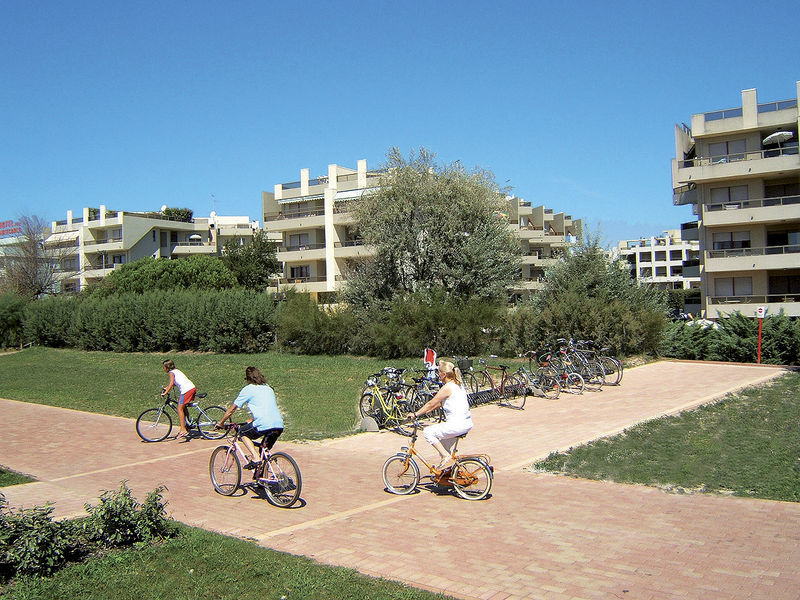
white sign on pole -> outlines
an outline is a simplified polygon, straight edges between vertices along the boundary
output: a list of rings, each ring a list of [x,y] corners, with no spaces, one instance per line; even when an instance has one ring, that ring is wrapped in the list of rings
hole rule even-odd
[[[764,318],[767,310],[767,307],[763,306],[759,306],[756,310],[756,314],[757,318]]]

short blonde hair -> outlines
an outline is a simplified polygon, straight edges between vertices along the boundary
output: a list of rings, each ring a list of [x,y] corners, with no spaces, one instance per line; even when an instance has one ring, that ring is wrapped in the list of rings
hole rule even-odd
[[[451,362],[444,360],[439,360],[439,369],[444,375],[444,381],[453,380],[458,386],[462,386],[462,375],[458,367],[457,367]]]

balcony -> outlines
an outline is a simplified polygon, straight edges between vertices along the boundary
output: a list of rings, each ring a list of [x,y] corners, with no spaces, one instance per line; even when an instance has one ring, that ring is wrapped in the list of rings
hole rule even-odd
[[[274,279],[269,282],[269,289],[277,291],[286,289],[290,287],[301,293],[320,292],[328,291],[328,280],[326,276],[318,276],[314,277],[308,277],[286,278]]]
[[[215,255],[217,252],[216,245],[212,243],[197,241],[193,241],[189,242],[181,242],[174,244],[171,250],[171,255],[186,256],[209,255]]]
[[[715,272],[757,270],[784,269],[797,268],[800,263],[800,245],[786,245],[784,246],[772,246],[756,248],[740,248],[705,251],[705,273]]]
[[[325,243],[317,243],[315,244],[289,245],[278,246],[277,253],[278,260],[285,262],[292,262],[308,260],[319,260],[325,258]]]
[[[264,220],[266,222],[279,221],[287,219],[297,219],[307,217],[323,216],[325,212],[324,208],[309,208],[305,209],[298,209],[281,211],[277,213],[264,213]]]
[[[123,238],[107,238],[109,239],[89,240],[84,240],[84,253],[98,253],[123,250]]]
[[[789,220],[800,220],[800,196],[787,196],[771,198],[755,199],[737,202],[728,202],[704,205],[703,218],[705,226],[715,226],[748,223],[760,223],[779,222]]]
[[[363,240],[359,239],[353,239],[334,243],[335,253],[336,258],[345,258],[364,257],[373,255],[374,251],[373,247],[365,245]]]
[[[707,305],[706,316],[713,319],[728,315],[734,312],[739,312],[744,315],[755,317],[757,308],[761,306],[766,306],[768,315],[777,315],[781,310],[787,316],[795,317],[800,316],[800,294],[769,294],[765,295],[729,296],[712,296],[707,298]]]
[[[790,142],[779,148],[762,150],[754,150],[725,155],[693,158],[681,160],[673,159],[673,184],[685,184],[702,181],[706,182],[743,177],[753,177],[762,176],[781,171],[790,171],[800,168],[800,158],[798,154],[798,142]],[[674,192],[673,203],[677,201]],[[675,189],[683,189],[683,185]]]

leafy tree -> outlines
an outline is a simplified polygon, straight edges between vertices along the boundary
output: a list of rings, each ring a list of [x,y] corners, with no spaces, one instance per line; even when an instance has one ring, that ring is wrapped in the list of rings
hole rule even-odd
[[[144,258],[124,265],[120,268],[116,269],[100,282],[92,291],[92,295],[105,296],[129,293],[141,293],[153,290],[191,289],[196,290],[219,290],[237,287],[236,279],[229,269],[217,258],[208,256],[198,256],[176,260]]]
[[[619,260],[609,260],[597,239],[589,235],[560,261],[546,271],[544,289],[533,297],[528,307],[522,307],[520,314],[528,328],[528,335],[534,334],[539,343],[561,337],[590,338],[610,344],[620,353],[657,352],[666,320],[666,296],[664,291],[648,285],[639,285],[630,277],[626,266]],[[529,338],[526,345],[533,345]]]
[[[222,261],[233,274],[240,285],[248,289],[265,291],[270,276],[280,271],[281,265],[276,256],[277,244],[269,240],[266,232],[260,230],[255,232],[251,242],[243,245],[231,240],[224,245]]]
[[[15,242],[6,247],[2,288],[21,295],[36,298],[44,295],[57,293],[60,289],[58,285],[62,275],[61,267],[64,260],[76,256],[77,247],[73,244],[46,243],[48,223],[38,216],[23,216],[19,219],[20,233]]]
[[[0,294],[0,348],[5,347],[16,346],[22,341],[23,327],[23,317],[25,306],[29,303],[27,299],[12,293]]]
[[[446,166],[435,163],[435,155],[424,149],[405,158],[395,147],[388,154],[387,170],[377,193],[363,196],[356,208],[357,226],[366,244],[375,247],[374,258],[351,276],[345,298],[353,304],[362,305],[369,299],[389,300],[396,296],[438,288],[456,297],[504,298],[519,270],[519,243],[507,225],[508,202],[489,171],[479,169],[467,170],[458,162]]]
[[[163,215],[173,220],[183,222],[191,222],[193,217],[193,211],[188,208],[174,208],[168,207],[163,210]]]

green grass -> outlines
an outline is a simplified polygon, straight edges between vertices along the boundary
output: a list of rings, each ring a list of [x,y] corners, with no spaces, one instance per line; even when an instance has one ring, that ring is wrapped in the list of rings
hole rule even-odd
[[[19,484],[32,482],[36,480],[25,475],[0,467],[0,488]]]
[[[671,417],[665,417],[635,426],[618,435],[575,448],[565,453],[555,453],[533,466],[539,470],[554,471],[585,478],[651,485],[681,490],[698,490],[769,499],[799,502],[800,495],[800,374],[790,373],[767,385],[746,389],[719,402]]]
[[[275,390],[286,421],[286,431],[281,439],[318,439],[351,433],[359,417],[357,405],[360,391],[367,376],[387,365],[422,367],[421,359],[394,361],[348,356],[301,356],[281,353],[241,354],[174,353],[164,354],[94,352],[37,347],[0,357],[0,397],[106,414],[135,418],[145,409],[161,403],[154,396],[168,380],[161,366],[162,359],[171,358],[201,391],[209,394],[200,404],[228,406],[243,386],[245,366],[258,366]]]
[[[367,577],[349,569],[324,566],[307,559],[259,547],[252,543],[181,525],[178,537],[153,546],[112,552],[63,569],[50,578],[28,578],[0,588],[0,595],[9,600],[61,600],[65,598],[131,600],[198,599],[279,600],[327,600],[427,600],[446,597],[411,588],[395,582]]]

